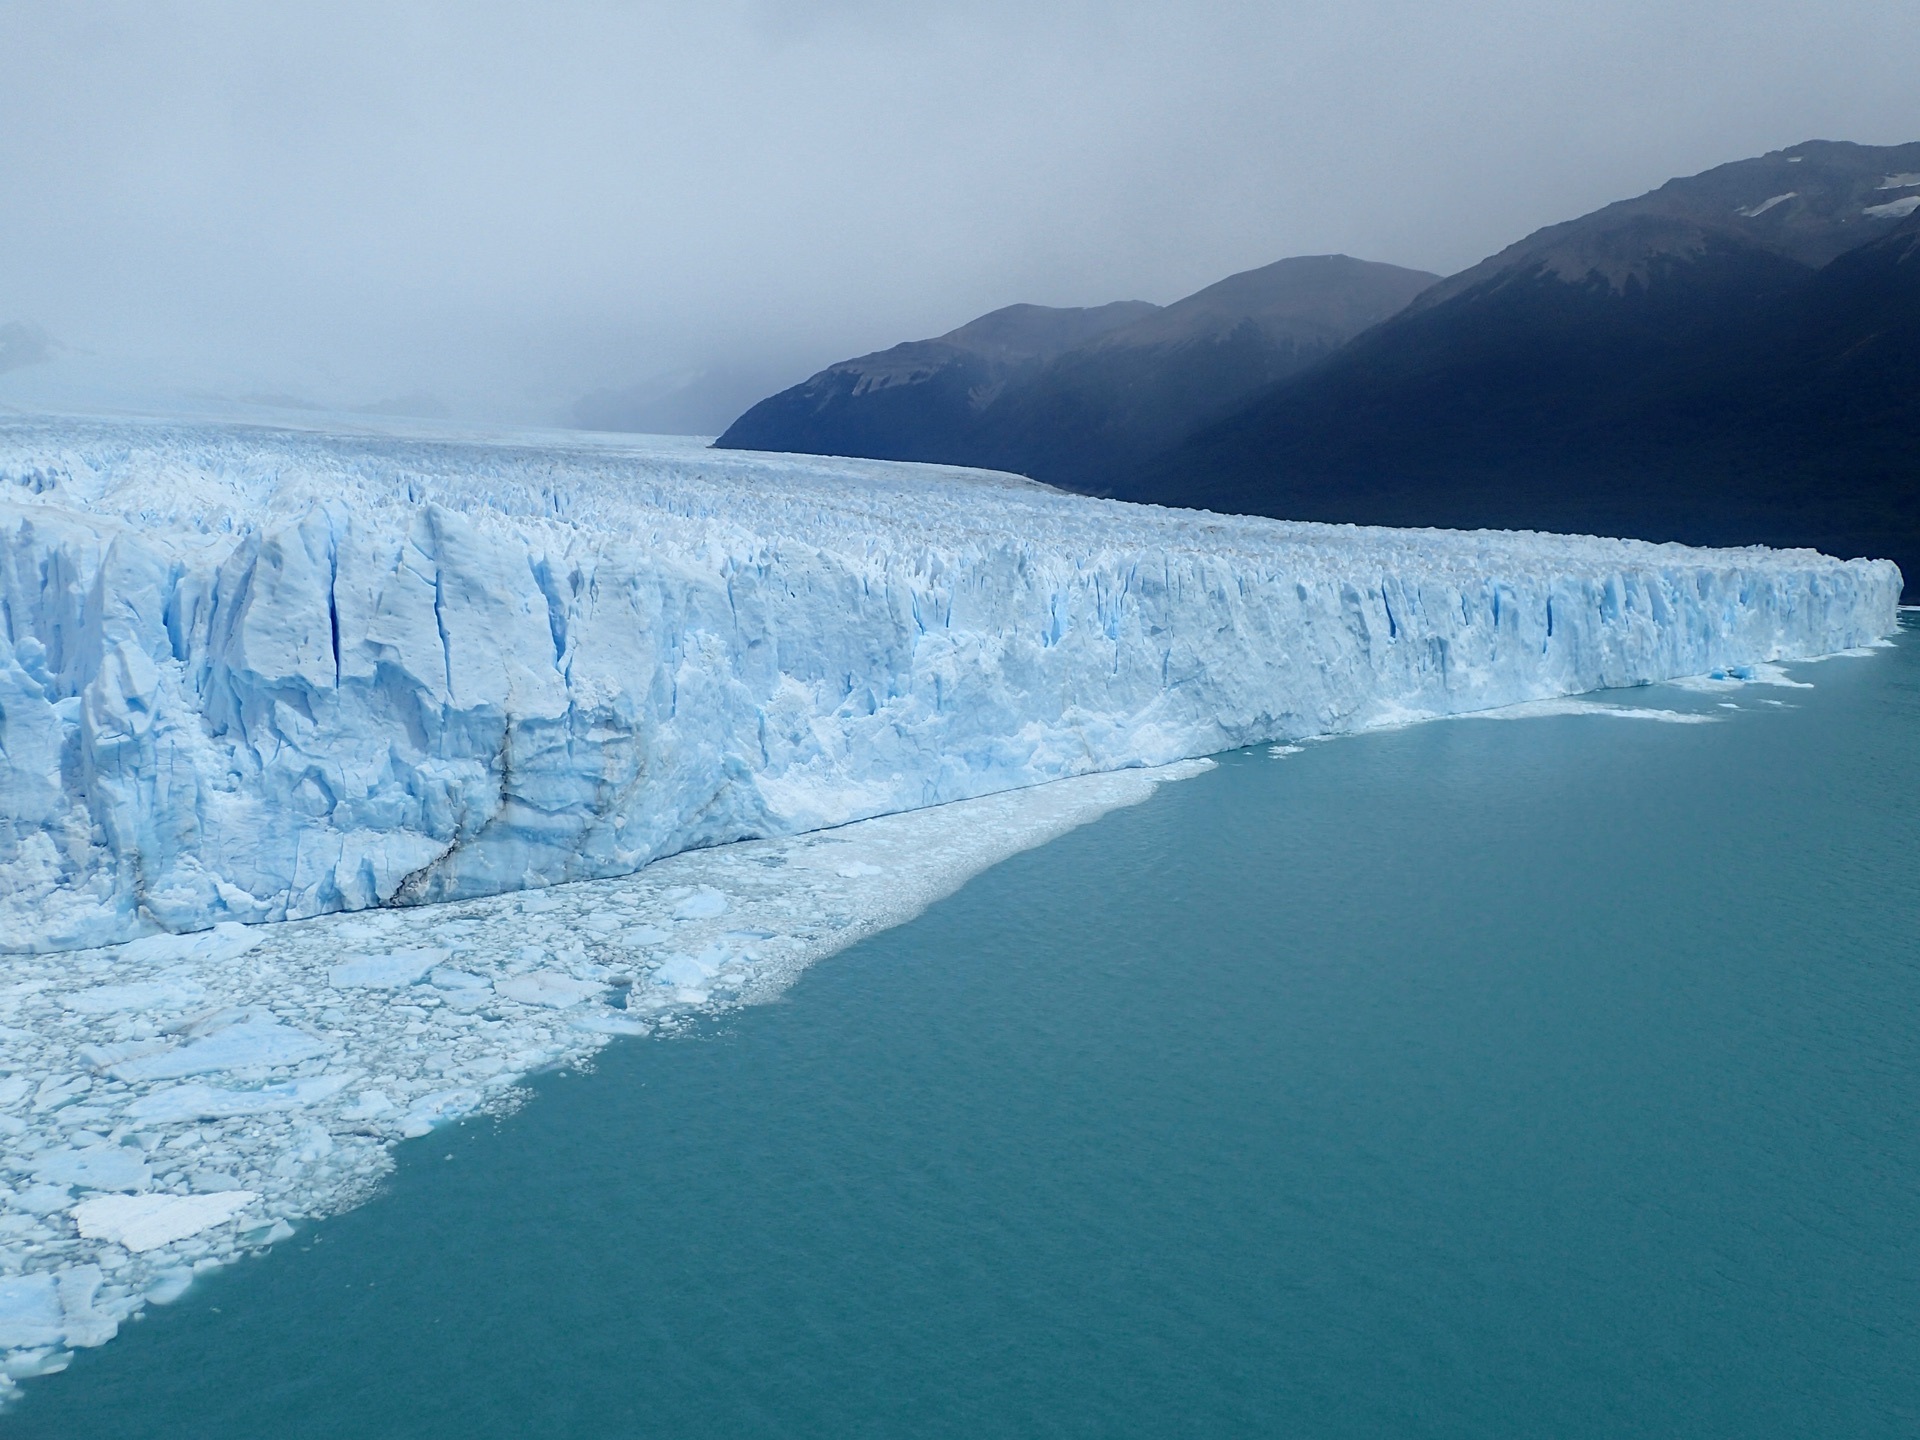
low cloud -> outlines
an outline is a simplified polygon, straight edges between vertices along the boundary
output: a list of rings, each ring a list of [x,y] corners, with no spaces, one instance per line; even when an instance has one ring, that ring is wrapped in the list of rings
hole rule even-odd
[[[295,396],[332,409],[436,397],[456,414],[552,422],[581,402],[591,423],[712,430],[743,397],[733,378],[767,372],[771,389],[839,359],[940,332],[1014,301],[1077,307],[1133,298],[1165,302],[1282,256],[1339,252],[1449,273],[1531,231],[1714,164],[1820,136],[1887,144],[1914,138],[1912,55],[1920,52],[1920,7],[1907,0],[1622,0],[1591,6],[1397,0],[709,0],[697,5],[595,0],[537,7],[482,0],[290,5],[90,3],[0,6],[0,166],[14,223],[0,227],[0,317],[32,316],[62,338],[59,370],[95,387]],[[0,338],[0,369],[46,359],[44,336],[23,324]]]
[[[40,327],[25,322],[16,321],[0,323],[0,373],[52,360],[57,348],[56,342]]]

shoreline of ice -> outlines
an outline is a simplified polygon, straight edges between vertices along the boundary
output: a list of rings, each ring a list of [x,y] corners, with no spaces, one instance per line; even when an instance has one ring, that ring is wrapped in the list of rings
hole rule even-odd
[[[670,1035],[696,1017],[774,998],[814,961],[909,919],[993,864],[1213,766],[1198,760],[1072,779],[784,839],[750,841],[668,857],[636,875],[435,905],[147,938],[107,949],[12,957],[0,986],[0,1134],[0,1406],[24,1379],[64,1369],[74,1350],[104,1343],[147,1305],[172,1303],[199,1273],[271,1247],[301,1222],[340,1212],[367,1198],[390,1167],[393,1145],[461,1117],[509,1108],[528,1073],[581,1063],[618,1035]]]

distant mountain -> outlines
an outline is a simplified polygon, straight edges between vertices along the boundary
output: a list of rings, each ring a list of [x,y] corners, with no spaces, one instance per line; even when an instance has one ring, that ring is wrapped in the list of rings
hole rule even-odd
[[[1106,488],[1128,498],[1286,517],[1387,524],[1587,531],[1701,543],[1811,545],[1839,555],[1887,555],[1920,582],[1920,143],[1889,148],[1816,141],[1699,174],[1534,235],[1424,293],[1408,309],[1311,370],[1273,385]]]
[[[1098,488],[1137,460],[1231,410],[1238,400],[1327,356],[1360,332],[1399,310],[1438,277],[1338,255],[1289,259],[1233,276],[1164,308],[1132,301],[1081,311],[1018,305],[994,312],[944,336],[845,361],[753,407],[720,437],[719,446],[921,460],[1001,468],[1070,487]]]
[[[1073,347],[1155,312],[1158,306],[1132,300],[1093,308],[1057,308],[1020,304],[993,311],[937,338],[904,343],[880,352],[837,363],[798,385],[757,403],[724,431],[717,447],[973,464],[979,415],[1010,387],[1030,379],[1044,364]]]

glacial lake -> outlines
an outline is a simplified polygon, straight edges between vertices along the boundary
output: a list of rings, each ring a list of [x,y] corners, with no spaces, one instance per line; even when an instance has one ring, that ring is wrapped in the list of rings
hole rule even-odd
[[[0,1436],[297,1440],[301,1437],[1432,1436],[1910,1436],[1920,1431],[1920,630],[1909,623],[1895,649],[1786,670],[1807,687],[1653,688],[1610,698],[1715,723],[1666,723],[1589,714],[1433,723],[1273,753],[1257,748],[985,873],[914,921],[818,964],[778,1003],[738,1011],[691,1036],[615,1043],[584,1073],[541,1076],[525,1109],[409,1141],[382,1197],[201,1283],[58,1375],[29,1382]]]

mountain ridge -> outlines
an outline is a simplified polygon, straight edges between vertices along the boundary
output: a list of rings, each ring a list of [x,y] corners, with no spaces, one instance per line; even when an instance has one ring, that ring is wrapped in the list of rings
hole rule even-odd
[[[1127,301],[1080,312],[1017,305],[987,314],[943,335],[840,362],[747,410],[715,443],[720,448],[773,449],[1004,468],[1074,489],[1099,484],[1142,452],[1163,447],[1267,382],[1306,367],[1406,303],[1438,276],[1342,256],[1294,257],[1226,278],[1165,307]],[[1039,325],[1059,341],[1052,349],[1020,338]]]
[[[1876,148],[1817,142],[1707,172],[1538,232],[1441,284],[1313,370],[1278,383],[1115,480],[1105,491],[1123,498],[1278,516],[1366,523],[1588,531],[1711,544],[1811,545],[1841,555],[1888,555],[1920,579],[1920,350],[1907,336],[1920,324],[1920,145]],[[1790,199],[1767,193],[1790,164],[1804,192]]]

